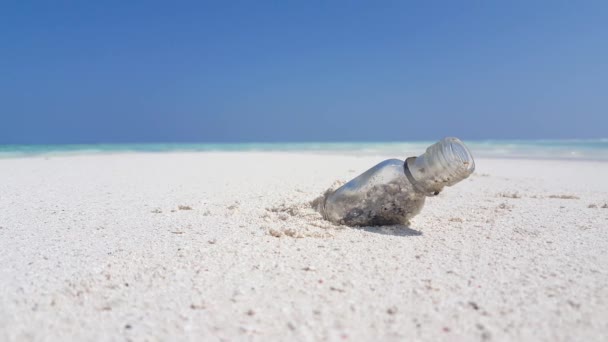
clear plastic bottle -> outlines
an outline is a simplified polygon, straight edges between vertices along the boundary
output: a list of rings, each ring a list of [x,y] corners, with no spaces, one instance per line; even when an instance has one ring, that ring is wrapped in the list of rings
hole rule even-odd
[[[410,157],[404,161],[397,159],[391,159],[383,161],[347,183],[333,192],[327,194],[320,210],[326,219],[335,223],[353,226],[370,226],[404,224],[409,224],[409,220],[420,212],[427,196],[435,196],[446,186],[451,186],[466,178],[473,172],[475,167],[473,157],[465,145],[458,138],[448,137],[427,148],[425,153],[417,157]]]

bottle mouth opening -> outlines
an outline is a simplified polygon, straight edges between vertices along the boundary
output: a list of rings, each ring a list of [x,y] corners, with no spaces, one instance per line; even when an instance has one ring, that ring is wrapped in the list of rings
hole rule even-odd
[[[465,145],[457,138],[445,138],[442,144],[443,155],[450,168],[466,177],[474,171],[475,167],[474,161],[471,153]]]

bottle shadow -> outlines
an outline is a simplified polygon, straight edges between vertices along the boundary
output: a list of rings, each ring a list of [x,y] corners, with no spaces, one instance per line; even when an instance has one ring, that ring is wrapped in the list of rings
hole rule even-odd
[[[423,232],[416,230],[404,225],[396,225],[392,226],[370,226],[354,227],[368,232],[385,235],[402,236],[421,236]]]

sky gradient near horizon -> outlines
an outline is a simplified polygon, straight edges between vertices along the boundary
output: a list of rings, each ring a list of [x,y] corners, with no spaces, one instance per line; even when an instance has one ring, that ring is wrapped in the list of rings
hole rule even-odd
[[[11,1],[0,3],[0,144],[114,143],[149,142],[385,141],[434,140],[447,135],[470,139],[608,138],[608,1],[519,1],[497,2],[469,1],[303,2],[267,1],[157,2],[153,1],[55,2]]]

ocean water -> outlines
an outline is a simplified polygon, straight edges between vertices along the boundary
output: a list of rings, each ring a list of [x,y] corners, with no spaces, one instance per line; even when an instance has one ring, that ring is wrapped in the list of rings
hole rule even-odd
[[[0,145],[0,158],[15,158],[33,156],[50,156],[96,154],[141,152],[150,153],[183,152],[199,152],[272,151],[338,154],[373,155],[391,156],[404,158],[422,153],[433,141],[420,141],[416,142],[356,142],[334,143],[232,143],[220,144],[198,143],[173,143],[113,144],[67,145]],[[475,157],[554,159],[603,160],[608,162],[608,139],[597,139],[593,140],[502,140],[464,141]]]

